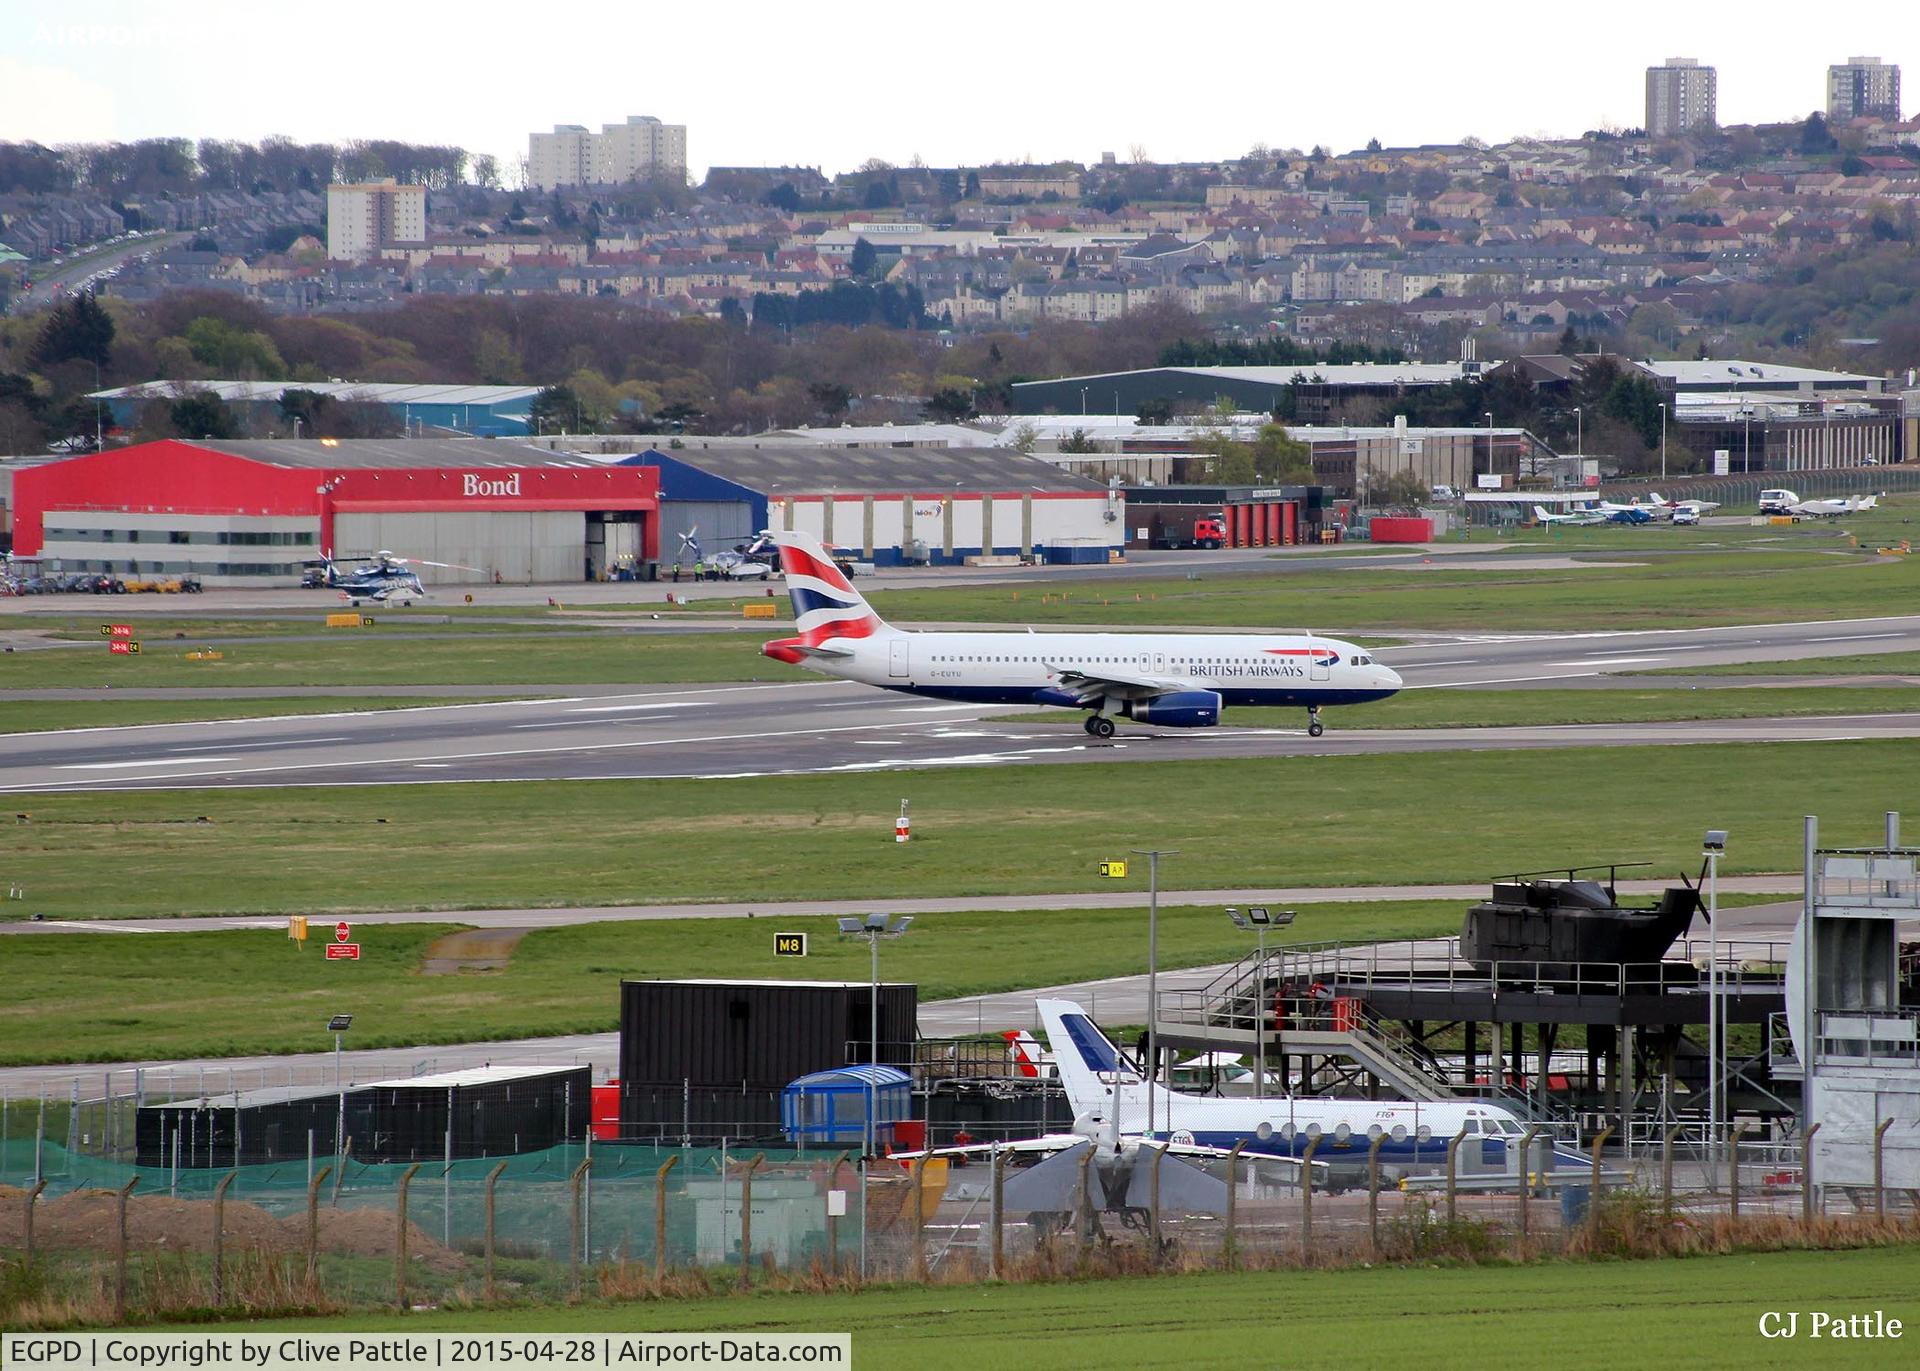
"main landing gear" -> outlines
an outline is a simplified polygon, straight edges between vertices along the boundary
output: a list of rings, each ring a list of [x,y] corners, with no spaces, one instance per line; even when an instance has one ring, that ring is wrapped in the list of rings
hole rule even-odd
[[[1324,726],[1320,718],[1320,706],[1309,706],[1309,720],[1307,731],[1309,737],[1318,738],[1324,733]]]
[[[1103,740],[1113,738],[1115,731],[1114,721],[1102,715],[1093,713],[1084,722],[1085,731],[1090,735]]]

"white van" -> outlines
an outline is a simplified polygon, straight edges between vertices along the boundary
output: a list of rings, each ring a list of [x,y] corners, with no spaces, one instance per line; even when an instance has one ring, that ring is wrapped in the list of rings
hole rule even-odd
[[[1796,493],[1787,489],[1762,489],[1758,498],[1759,511],[1763,514],[1786,514],[1801,501]]]

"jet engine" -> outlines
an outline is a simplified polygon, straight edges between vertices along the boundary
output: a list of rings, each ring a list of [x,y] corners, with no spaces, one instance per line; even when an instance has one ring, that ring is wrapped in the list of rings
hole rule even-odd
[[[1220,721],[1221,695],[1215,692],[1195,690],[1169,693],[1151,699],[1133,702],[1126,706],[1126,715],[1138,722],[1174,727],[1194,728],[1216,726]]]

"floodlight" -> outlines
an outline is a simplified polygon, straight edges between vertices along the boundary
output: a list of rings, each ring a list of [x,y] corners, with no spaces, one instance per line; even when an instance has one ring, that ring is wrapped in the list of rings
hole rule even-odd
[[[856,934],[864,931],[865,926],[862,920],[856,917],[840,917],[837,921],[838,929],[841,934]]]
[[[914,916],[903,916],[896,921],[890,929],[890,933],[897,936],[905,933],[914,920]]]
[[[1282,910],[1274,913],[1272,917],[1272,923],[1277,926],[1290,925],[1296,918],[1298,912],[1291,910]]]
[[[1250,926],[1248,918],[1237,908],[1230,907],[1225,911],[1235,926],[1244,929]]]
[[[1253,906],[1247,909],[1246,914],[1248,919],[1255,925],[1269,925],[1272,921],[1267,907]]]
[[[1727,830],[1709,830],[1705,835],[1703,847],[1708,853],[1723,853],[1726,847],[1727,837]]]
[[[349,1031],[353,1016],[349,1014],[339,1014],[331,1017],[328,1023],[328,1031],[337,1033]]]
[[[883,913],[875,913],[866,917],[863,927],[878,932],[886,932],[889,925],[889,916]]]

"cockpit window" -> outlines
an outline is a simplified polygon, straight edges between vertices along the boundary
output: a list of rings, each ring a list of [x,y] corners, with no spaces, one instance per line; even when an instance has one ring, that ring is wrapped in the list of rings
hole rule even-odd
[[[1509,1135],[1521,1135],[1525,1132],[1518,1123],[1512,1120],[1502,1119],[1500,1123],[1502,1131]]]

